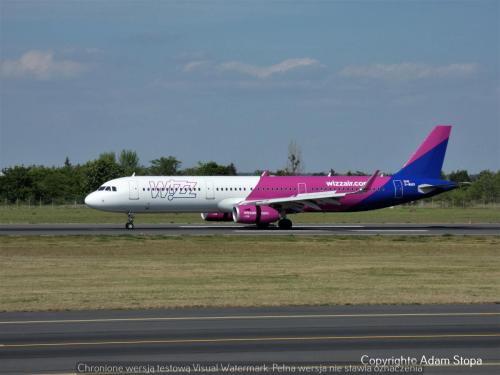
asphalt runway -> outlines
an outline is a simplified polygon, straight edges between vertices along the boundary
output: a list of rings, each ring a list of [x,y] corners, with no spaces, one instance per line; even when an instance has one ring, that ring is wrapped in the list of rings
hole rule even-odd
[[[74,373],[97,362],[156,366],[160,365],[167,369],[192,367],[198,364],[219,366],[219,374],[223,365],[232,364],[262,366],[289,366],[288,371],[268,371],[264,373],[300,373],[290,370],[290,366],[328,366],[329,371],[323,373],[347,373],[338,371],[333,372],[334,366],[344,370],[346,366],[362,366],[361,359],[369,363],[370,359],[415,358],[419,365],[409,365],[418,369],[423,356],[440,359],[440,364],[429,365],[422,370],[426,374],[487,374],[500,373],[500,305],[416,305],[412,306],[358,306],[267,308],[183,309],[175,310],[54,312],[22,313],[0,313],[0,373]]]
[[[233,224],[223,224],[219,225],[209,224],[144,224],[136,223],[136,228],[132,230],[126,230],[123,225],[105,224],[0,224],[0,235],[50,235],[54,236],[71,235],[158,235],[167,236],[190,235],[261,235],[265,236],[288,235],[415,235],[472,235],[477,236],[500,235],[500,225],[496,224],[370,224],[351,224],[342,225],[322,224],[296,225],[290,230],[280,230],[275,227],[271,227],[267,229],[259,229],[254,226],[249,226]]]

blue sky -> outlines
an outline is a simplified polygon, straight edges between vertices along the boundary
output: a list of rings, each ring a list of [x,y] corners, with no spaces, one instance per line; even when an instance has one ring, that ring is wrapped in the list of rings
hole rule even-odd
[[[175,155],[187,168],[201,161],[234,162],[240,171],[284,168],[289,141],[294,140],[300,145],[307,172],[334,170],[397,171],[435,124],[454,124],[444,168],[448,171],[465,168],[471,171],[500,168],[499,1],[351,1],[347,2],[225,1],[182,2],[166,1],[0,1],[0,167],[22,164],[61,165],[67,155],[73,162],[85,162],[106,151],[136,150],[144,164],[157,157]]]

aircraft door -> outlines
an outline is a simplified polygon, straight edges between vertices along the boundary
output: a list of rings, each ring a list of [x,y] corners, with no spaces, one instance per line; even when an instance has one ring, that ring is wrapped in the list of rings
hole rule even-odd
[[[401,180],[393,180],[393,183],[395,191],[395,198],[402,198],[403,196],[403,185]]]
[[[307,193],[307,191],[306,184],[304,183],[298,183],[298,194],[303,194]]]
[[[208,200],[216,199],[215,198],[215,191],[213,181],[209,180],[205,180],[206,198]]]
[[[129,200],[138,200],[139,198],[139,190],[138,181],[134,179],[129,181]]]

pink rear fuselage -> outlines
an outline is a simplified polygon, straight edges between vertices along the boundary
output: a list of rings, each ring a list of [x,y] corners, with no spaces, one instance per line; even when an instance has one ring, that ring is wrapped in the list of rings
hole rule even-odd
[[[275,198],[292,197],[298,194],[309,193],[318,193],[332,191],[339,193],[352,193],[360,190],[371,176],[270,176],[263,176],[255,187],[246,199],[251,200],[270,199]],[[363,206],[358,206],[361,202],[370,197],[377,192],[385,192],[385,187],[390,180],[390,177],[378,177],[367,192],[352,194],[346,196],[339,199],[339,204],[320,204],[322,210],[329,212],[334,212],[354,210],[364,210]],[[305,211],[317,211],[310,208],[306,208]]]

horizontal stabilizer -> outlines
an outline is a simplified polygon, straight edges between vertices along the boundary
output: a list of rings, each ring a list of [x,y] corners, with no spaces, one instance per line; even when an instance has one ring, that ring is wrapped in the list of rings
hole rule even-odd
[[[426,194],[440,189],[445,190],[450,190],[458,187],[460,185],[452,182],[448,184],[422,184],[418,185],[418,191],[423,194]]]

